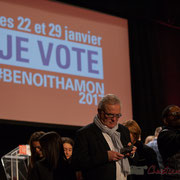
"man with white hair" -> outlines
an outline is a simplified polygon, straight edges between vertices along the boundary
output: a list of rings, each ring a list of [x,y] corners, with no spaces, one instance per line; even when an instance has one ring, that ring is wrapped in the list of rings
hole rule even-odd
[[[108,94],[102,98],[98,105],[98,112],[94,119],[92,123],[80,129],[77,133],[72,158],[72,162],[77,171],[82,171],[83,176],[83,180],[126,180],[127,176],[130,172],[130,168],[129,163],[127,156],[135,153],[136,147],[133,147],[133,150],[129,153],[124,155],[120,153],[122,148],[131,144],[130,135],[128,128],[118,123],[119,118],[122,116],[121,111],[121,105],[120,101],[117,96],[112,94]]]

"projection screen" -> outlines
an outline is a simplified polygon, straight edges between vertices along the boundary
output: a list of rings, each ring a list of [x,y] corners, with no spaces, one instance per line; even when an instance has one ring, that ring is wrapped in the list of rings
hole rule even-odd
[[[92,122],[93,118],[97,112],[97,105],[99,101],[105,94],[112,93],[117,95],[120,99],[122,103],[122,120],[131,119],[132,115],[131,85],[130,78],[129,46],[128,37],[128,21],[125,19],[57,2],[42,0],[35,1],[19,0],[1,0],[0,3],[0,99],[0,119],[7,120],[56,124],[82,126]]]

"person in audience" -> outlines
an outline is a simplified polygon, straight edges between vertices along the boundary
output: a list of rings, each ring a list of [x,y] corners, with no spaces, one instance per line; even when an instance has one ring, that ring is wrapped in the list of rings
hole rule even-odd
[[[106,94],[100,101],[98,105],[98,111],[97,115],[95,115],[93,123],[90,124],[78,130],[76,135],[74,149],[73,147],[72,162],[76,170],[82,171],[83,177],[84,180],[126,180],[130,170],[129,162],[127,157],[128,157],[135,153],[136,147],[133,147],[130,153],[124,154],[126,155],[120,153],[121,149],[125,146],[131,145],[130,134],[128,128],[118,123],[118,121],[121,116],[121,104],[119,99],[116,95],[112,94]]]
[[[42,149],[43,159],[40,160],[35,163],[28,177],[28,180],[66,180],[67,171],[64,164],[64,156],[65,158],[61,136],[56,132],[52,131],[46,133],[42,136],[40,137],[39,141]]]
[[[80,179],[80,172],[77,172],[77,174],[72,166],[71,159],[72,159],[72,155],[74,144],[74,140],[68,137],[62,137],[62,141],[64,150],[65,158],[65,163],[67,174],[66,178],[68,179],[66,180],[73,180]]]
[[[129,160],[131,167],[131,175],[128,176],[128,179],[133,180],[159,180],[161,175],[154,173],[154,169],[159,169],[157,158],[157,156],[154,150],[146,145],[140,140],[141,134],[141,129],[138,124],[135,120],[129,120],[124,123],[124,125],[129,129],[130,133],[131,141],[137,148],[134,159],[129,159]]]
[[[150,147],[155,151],[157,155],[157,159],[159,164],[160,169],[163,169],[164,167],[162,158],[158,148],[157,139],[159,134],[162,129],[162,127],[157,127],[155,130],[154,134],[155,138],[153,140],[146,144],[146,145]]]
[[[145,138],[145,143],[143,144],[147,144],[153,140],[154,140],[155,136],[154,135],[150,135]]]
[[[63,146],[64,150],[64,153],[66,157],[66,159],[71,159],[73,149],[74,145],[74,142],[71,138],[67,137],[62,137]]]
[[[162,157],[165,169],[164,170],[162,173],[163,173],[164,180],[179,180],[180,178],[180,107],[176,105],[169,105],[163,110],[162,115],[162,120],[164,124],[164,125],[161,131],[160,132],[157,140],[159,151]]]
[[[41,149],[40,143],[39,142],[39,138],[46,133],[42,131],[38,131],[36,132],[35,132],[31,135],[28,143],[30,147],[31,156],[30,157],[28,168],[28,172],[29,174],[34,165],[36,161],[40,160],[41,158],[42,160],[43,155]]]

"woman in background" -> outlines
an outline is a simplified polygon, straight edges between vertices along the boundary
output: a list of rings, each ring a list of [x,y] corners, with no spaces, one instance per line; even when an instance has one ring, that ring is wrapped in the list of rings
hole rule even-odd
[[[157,156],[154,150],[146,145],[141,141],[141,129],[137,123],[137,122],[133,120],[129,120],[124,123],[125,126],[129,129],[130,133],[131,141],[133,144],[133,145],[137,147],[136,153],[134,158],[130,159],[129,160],[131,168],[131,175],[128,176],[128,179],[133,180],[160,180],[161,178],[162,177],[153,170],[159,170],[159,164],[158,166]]]
[[[67,137],[62,137],[63,146],[64,150],[64,154],[65,154],[67,160],[71,160],[72,153],[74,144],[74,142],[71,138]]]
[[[72,166],[71,162],[73,149],[74,145],[74,143],[73,139],[72,139],[68,137],[62,137],[63,146],[64,150],[65,158],[65,166],[67,174],[66,177],[67,180],[81,180],[82,178],[81,172],[80,171],[76,172],[75,171]]]

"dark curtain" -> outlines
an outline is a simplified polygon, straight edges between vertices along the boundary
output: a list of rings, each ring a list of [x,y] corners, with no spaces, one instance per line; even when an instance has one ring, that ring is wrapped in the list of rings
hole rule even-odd
[[[133,109],[133,119],[137,121],[140,126],[142,130],[142,140],[148,135],[153,134],[156,127],[162,125],[161,119],[161,115],[162,111],[167,105],[172,104],[180,105],[180,28],[169,25],[159,22],[140,20],[129,20],[129,32],[130,52],[131,74],[132,93]]]

